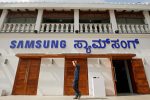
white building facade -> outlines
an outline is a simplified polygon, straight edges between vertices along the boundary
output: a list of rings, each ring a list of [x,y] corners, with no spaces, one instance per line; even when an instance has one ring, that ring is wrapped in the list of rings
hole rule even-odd
[[[0,91],[6,90],[7,95],[33,95],[31,92],[34,92],[34,95],[40,95],[46,96],[53,95],[73,95],[71,88],[72,84],[73,74],[72,66],[70,60],[77,59],[82,66],[86,67],[81,70],[81,75],[80,79],[81,83],[80,88],[84,95],[92,95],[93,90],[92,87],[92,81],[93,77],[104,77],[106,96],[113,96],[118,94],[127,93],[147,94],[150,93],[150,52],[150,4],[120,4],[98,3],[38,3],[34,3],[0,3]],[[35,58],[39,58],[40,70],[28,67],[31,65],[36,66],[37,62],[34,62]],[[34,76],[34,69],[39,73],[36,77],[36,83],[34,83],[32,79]],[[21,65],[27,66],[25,71],[21,71]],[[31,84],[36,84],[36,86],[28,86]],[[26,62],[21,62],[22,60],[26,60]],[[25,86],[21,86],[21,84],[26,84]],[[34,90],[28,89],[34,87]],[[135,64],[140,63],[139,66]],[[31,63],[28,59],[32,60]],[[29,74],[32,72],[33,75]]]

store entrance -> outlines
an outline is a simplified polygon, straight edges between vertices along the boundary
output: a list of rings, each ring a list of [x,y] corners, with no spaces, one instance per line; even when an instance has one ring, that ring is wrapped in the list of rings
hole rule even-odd
[[[87,58],[74,58],[74,57],[72,58],[68,57],[70,58],[65,58],[65,65],[64,80],[64,95],[74,95],[74,91],[72,87],[74,76],[74,72],[75,68],[72,63],[73,60],[76,60],[80,65],[80,69],[79,84],[80,82],[79,87],[79,89],[83,96],[84,95],[89,95],[88,82],[88,71],[87,62]]]
[[[113,60],[113,65],[115,74],[116,90],[117,88],[116,92],[117,90],[117,95],[121,95],[132,94],[133,92],[133,90],[132,85],[130,72],[129,69],[130,71],[128,63],[126,60]]]

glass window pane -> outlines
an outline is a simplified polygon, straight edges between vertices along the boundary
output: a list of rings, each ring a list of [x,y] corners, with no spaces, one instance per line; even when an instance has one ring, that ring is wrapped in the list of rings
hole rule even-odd
[[[25,24],[26,23],[35,23],[36,19],[34,18],[26,18]]]
[[[117,23],[120,24],[126,24],[126,19],[124,18],[117,18]]]
[[[127,23],[130,24],[144,24],[144,19],[127,19]]]

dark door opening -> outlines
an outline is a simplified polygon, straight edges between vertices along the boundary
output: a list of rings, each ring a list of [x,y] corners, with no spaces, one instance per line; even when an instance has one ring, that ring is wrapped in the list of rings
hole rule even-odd
[[[128,67],[128,64],[126,60],[113,60],[113,65],[115,72],[116,85],[117,93],[118,95],[123,94],[128,94],[133,93],[132,85],[131,80],[130,73],[129,69],[130,70]]]

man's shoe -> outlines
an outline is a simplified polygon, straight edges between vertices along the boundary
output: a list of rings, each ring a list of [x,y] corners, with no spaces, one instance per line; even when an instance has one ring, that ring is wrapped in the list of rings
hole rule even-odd
[[[78,99],[78,96],[76,96],[72,99]]]
[[[79,100],[81,98],[81,94],[79,94],[78,96]]]

